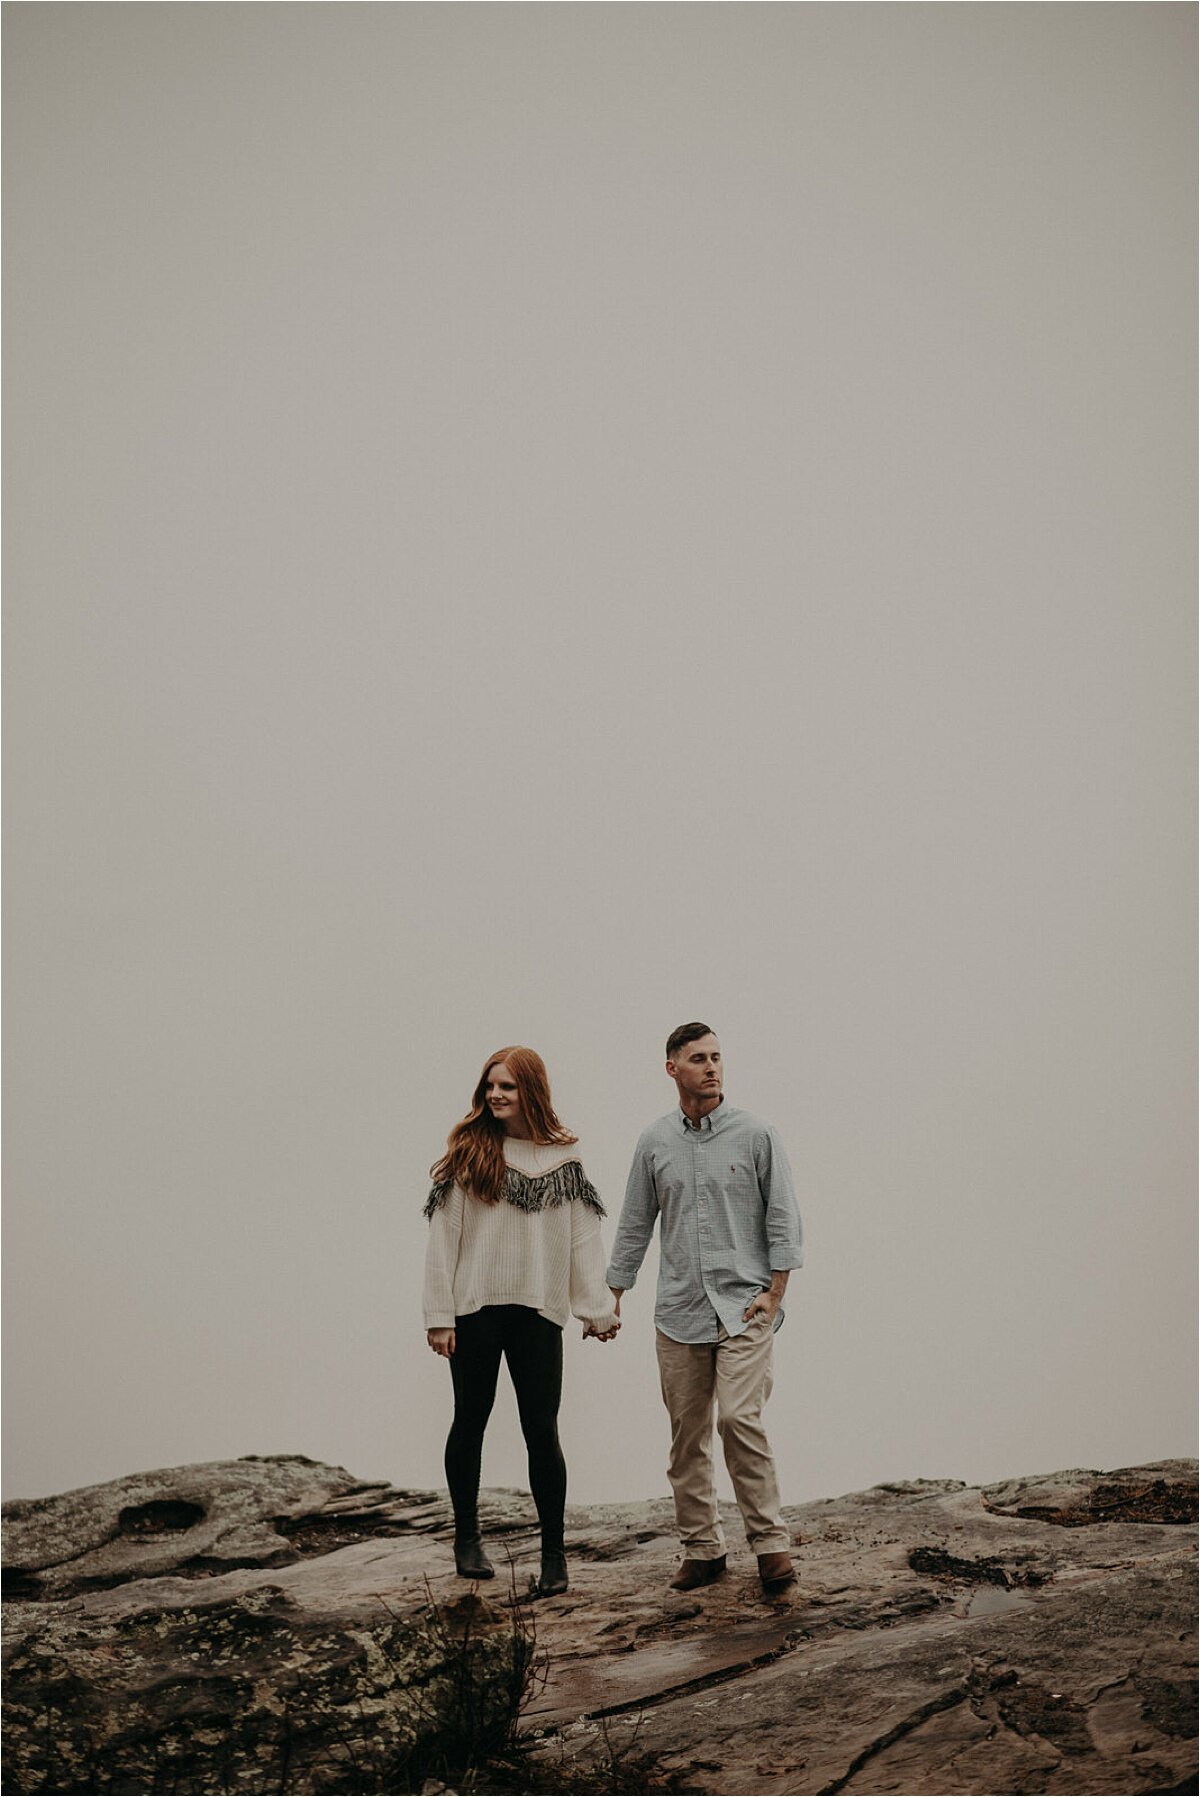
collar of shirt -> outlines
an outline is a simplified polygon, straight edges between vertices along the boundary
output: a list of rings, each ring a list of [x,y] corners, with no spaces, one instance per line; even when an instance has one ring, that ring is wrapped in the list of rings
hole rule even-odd
[[[700,1119],[699,1124],[692,1124],[681,1108],[677,1113],[679,1124],[685,1134],[712,1132],[722,1127],[727,1119],[732,1114],[731,1107],[727,1107],[724,1094],[722,1094],[715,1108]]]

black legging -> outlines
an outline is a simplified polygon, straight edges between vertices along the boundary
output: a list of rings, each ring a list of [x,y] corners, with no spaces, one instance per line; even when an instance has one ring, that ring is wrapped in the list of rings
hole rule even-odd
[[[562,1381],[562,1329],[531,1308],[518,1305],[494,1305],[455,1319],[456,1345],[450,1361],[456,1410],[445,1450],[445,1467],[455,1518],[455,1535],[462,1540],[478,1532],[477,1507],[483,1438],[495,1398],[501,1355],[506,1358],[516,1394],[520,1422],[528,1453],[530,1486],[541,1527],[543,1548],[562,1549],[567,1474],[556,1428]]]

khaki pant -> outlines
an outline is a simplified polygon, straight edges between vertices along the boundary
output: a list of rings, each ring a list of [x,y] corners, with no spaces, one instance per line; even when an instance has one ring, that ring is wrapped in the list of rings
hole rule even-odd
[[[725,1459],[751,1550],[757,1554],[787,1551],[790,1542],[780,1516],[780,1499],[773,1457],[760,1415],[772,1388],[772,1325],[764,1312],[758,1312],[741,1336],[732,1337],[720,1326],[716,1343],[680,1344],[657,1330],[656,1343],[662,1393],[671,1421],[671,1449],[668,1473],[674,1496],[677,1522],[686,1558],[713,1559],[727,1551],[713,1479],[712,1434],[714,1400]]]

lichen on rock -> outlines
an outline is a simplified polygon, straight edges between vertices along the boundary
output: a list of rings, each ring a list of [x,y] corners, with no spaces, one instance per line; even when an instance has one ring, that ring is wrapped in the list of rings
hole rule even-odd
[[[437,1766],[467,1743],[478,1752],[503,1739],[512,1722],[529,1648],[518,1633],[482,1619],[469,1631],[447,1627],[435,1608],[399,1617],[314,1617],[290,1602],[277,1587],[262,1586],[241,1595],[165,1612],[148,1608],[82,1629],[74,1616],[41,1610],[41,1627],[12,1649],[6,1668],[5,1725],[9,1792],[305,1792],[385,1790],[409,1767]]]

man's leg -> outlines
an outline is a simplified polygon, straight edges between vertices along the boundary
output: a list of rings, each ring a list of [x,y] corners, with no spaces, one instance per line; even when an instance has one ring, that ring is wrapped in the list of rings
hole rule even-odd
[[[674,1496],[677,1523],[686,1559],[698,1561],[715,1560],[725,1555],[726,1545],[718,1510],[712,1466],[712,1433],[716,1351],[715,1344],[683,1344],[656,1330],[656,1343],[662,1395],[671,1420],[671,1445],[668,1473]]]
[[[764,1311],[757,1313],[744,1333],[731,1338],[722,1330],[716,1353],[717,1428],[751,1550],[759,1556],[788,1552],[788,1536],[780,1515],[780,1496],[774,1460],[761,1416],[772,1387],[772,1327]]]

